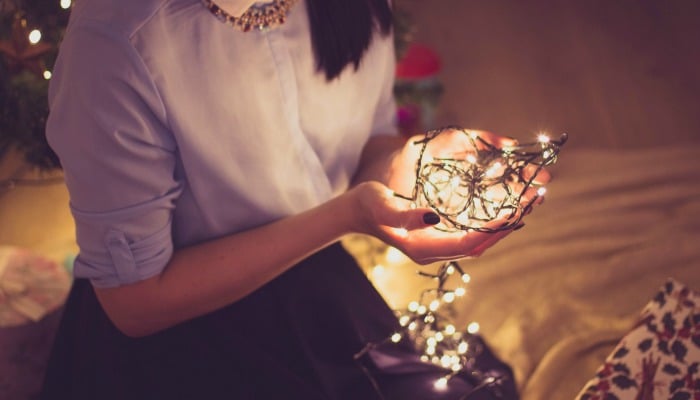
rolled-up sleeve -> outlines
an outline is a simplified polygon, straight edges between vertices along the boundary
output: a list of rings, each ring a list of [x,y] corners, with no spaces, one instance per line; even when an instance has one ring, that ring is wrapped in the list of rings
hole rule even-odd
[[[111,287],[129,284],[157,275],[164,269],[173,253],[171,226],[174,205],[181,191],[181,185],[175,177],[176,144],[167,126],[166,112],[150,73],[129,40],[128,34],[109,32],[108,27],[85,25],[71,27],[62,44],[49,91],[50,111],[47,127],[47,136],[50,144],[60,158],[70,196],[71,208],[76,224],[76,237],[80,250],[74,266],[74,276],[89,279],[98,287]]]

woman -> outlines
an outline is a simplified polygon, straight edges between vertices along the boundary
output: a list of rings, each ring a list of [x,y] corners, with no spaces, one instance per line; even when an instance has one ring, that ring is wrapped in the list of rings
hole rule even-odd
[[[44,398],[232,398],[373,399],[381,395],[352,358],[366,343],[383,339],[394,328],[394,316],[337,241],[347,232],[372,234],[422,263],[479,254],[505,234],[438,234],[429,227],[440,219],[428,209],[411,209],[392,195],[392,191],[409,189],[417,149],[394,136],[392,90],[394,63],[391,35],[391,10],[385,0],[285,0],[253,5],[253,1],[165,0],[84,0],[76,2],[51,83],[47,135],[65,170],[80,250],[74,268],[76,278],[55,344],[43,391]]]

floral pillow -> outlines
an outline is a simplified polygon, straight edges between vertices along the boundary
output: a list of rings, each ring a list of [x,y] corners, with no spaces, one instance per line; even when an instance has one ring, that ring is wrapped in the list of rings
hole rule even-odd
[[[700,294],[671,279],[660,290],[642,312],[639,322],[620,342],[578,396],[576,400],[700,400]]]

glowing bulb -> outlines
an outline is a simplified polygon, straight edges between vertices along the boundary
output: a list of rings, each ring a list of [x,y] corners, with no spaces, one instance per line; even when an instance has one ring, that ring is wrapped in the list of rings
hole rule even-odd
[[[443,299],[446,303],[452,303],[455,299],[455,295],[453,292],[449,292],[444,294]]]
[[[465,354],[468,350],[468,343],[466,342],[460,342],[457,349],[458,353],[463,354]]]
[[[426,343],[428,347],[435,347],[437,344],[437,339],[434,337],[429,337],[428,339],[427,337]]]
[[[437,332],[435,335],[435,340],[437,340],[439,342],[443,340],[444,340],[444,336],[441,332]]]
[[[413,301],[408,304],[408,310],[412,312],[416,312],[417,311],[419,307],[419,303],[415,301]]]
[[[469,283],[471,279],[470,275],[466,273],[464,273],[461,277],[462,281],[465,283]]]
[[[466,291],[466,289],[459,287],[460,288],[456,288],[454,292],[456,296],[460,297],[465,295]]]
[[[466,157],[467,162],[469,162],[471,164],[476,164],[477,160],[475,156],[472,154],[468,154]]]
[[[441,365],[445,368],[448,368],[451,364],[451,357],[447,355],[443,355],[440,360]]]
[[[540,196],[544,196],[546,194],[547,190],[545,187],[541,187],[537,189],[537,195]]]
[[[407,237],[408,235],[408,230],[404,228],[393,228],[394,233],[398,236],[403,237]]]
[[[417,324],[414,320],[414,322],[412,322],[408,325],[408,329],[411,331],[412,331],[416,330],[417,326]]]
[[[43,73],[43,76],[45,80],[47,80],[51,79],[52,75],[51,71],[47,70],[46,69]]]
[[[431,311],[435,311],[439,308],[440,304],[440,301],[436,299],[437,300],[434,300],[430,303],[429,308]]]
[[[474,334],[478,332],[480,328],[480,326],[478,322],[471,322],[467,327],[467,332],[471,334]]]
[[[486,176],[491,177],[497,175],[502,166],[503,165],[499,162],[495,162],[485,173]]]
[[[446,334],[451,335],[455,333],[456,329],[454,325],[450,324],[448,324],[445,328],[444,330]]]
[[[406,315],[400,317],[399,322],[401,326],[405,326],[409,323],[410,319],[410,317]]]
[[[470,138],[473,139],[477,139],[478,136],[476,132],[472,131],[468,131],[467,133]]]
[[[452,369],[454,372],[458,372],[459,371],[463,368],[462,367],[459,363],[456,363],[452,365]]]
[[[539,134],[537,138],[538,142],[543,143],[549,143],[550,141],[550,137],[545,134]]]
[[[375,279],[377,278],[381,278],[385,274],[386,270],[384,266],[380,264],[379,264],[375,266],[372,271],[372,274]]]
[[[427,355],[423,355],[420,357],[421,361],[426,362],[427,362],[429,361],[429,357]]]
[[[457,222],[463,225],[469,225],[470,223],[468,213],[464,212],[459,214],[456,219]]]
[[[427,312],[427,308],[423,305],[420,305],[417,310],[417,313],[421,315],[425,314]]]
[[[60,0],[60,5],[62,9],[67,9],[71,7],[71,0]]]
[[[28,38],[31,44],[37,44],[41,39],[41,33],[38,29],[34,29],[29,33]]]
[[[402,335],[399,333],[394,333],[391,337],[391,341],[395,343],[397,343],[402,340]]]
[[[453,265],[449,265],[446,269],[446,273],[449,275],[452,275],[455,271],[455,269]]]
[[[389,247],[387,250],[386,255],[386,260],[391,263],[399,263],[406,260],[406,256],[399,250],[393,247]]]
[[[434,347],[431,346],[426,348],[425,353],[428,355],[434,355],[435,353],[435,347]]]
[[[446,389],[448,381],[446,377],[440,377],[434,384],[434,388],[437,390],[442,391]]]

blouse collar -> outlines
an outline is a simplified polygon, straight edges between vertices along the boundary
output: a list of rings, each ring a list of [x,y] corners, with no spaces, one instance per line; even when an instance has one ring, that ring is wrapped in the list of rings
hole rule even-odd
[[[215,2],[215,4],[232,16],[238,17],[242,14],[251,6],[257,1],[255,0],[220,0]]]

